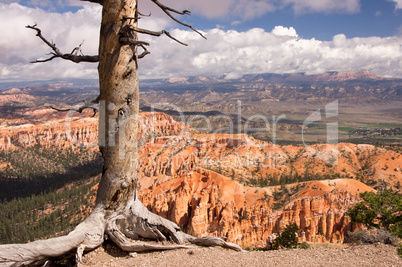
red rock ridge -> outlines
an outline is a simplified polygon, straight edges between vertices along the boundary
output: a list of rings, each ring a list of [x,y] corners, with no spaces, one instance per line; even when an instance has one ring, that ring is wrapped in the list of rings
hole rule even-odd
[[[230,241],[244,246],[257,245],[263,246],[266,238],[289,223],[297,223],[301,229],[300,241],[323,242],[342,242],[346,232],[352,230],[350,222],[345,213],[348,207],[358,200],[358,193],[374,189],[356,180],[350,179],[340,179],[304,182],[305,187],[293,194],[283,209],[273,210],[273,195],[279,186],[261,188],[245,186],[227,177],[206,169],[213,168],[222,172],[240,174],[246,182],[253,175],[275,173],[289,173],[290,169],[302,173],[308,168],[309,172],[324,175],[328,173],[347,172],[352,176],[369,161],[371,179],[380,179],[389,174],[395,175],[387,180],[390,181],[397,177],[396,181],[401,181],[400,173],[395,169],[386,173],[379,171],[384,169],[377,158],[385,158],[388,164],[400,165],[402,159],[398,153],[368,145],[338,144],[338,146],[330,145],[318,145],[307,148],[290,146],[282,147],[259,141],[245,135],[195,135],[191,137],[160,137],[140,147],[139,180],[141,187],[140,196],[144,204],[151,210],[177,223],[187,231],[198,236],[206,235],[225,236]],[[290,190],[298,185],[294,184],[285,186]],[[332,162],[334,154],[336,161]]]
[[[174,136],[168,136],[156,137],[140,148],[140,166],[143,173],[149,177],[154,176],[158,178],[159,176],[174,177],[198,167],[212,170],[242,183],[249,182],[253,179],[268,178],[279,179],[281,175],[296,176],[304,177],[314,175],[321,177],[336,178],[346,178],[361,179],[366,182],[370,180],[375,181],[384,180],[391,185],[395,186],[402,181],[402,172],[398,166],[402,166],[402,157],[399,153],[370,145],[359,145],[342,143],[337,145],[312,145],[308,147],[280,146],[256,140],[248,135],[231,135],[227,134],[203,135],[195,134],[191,136],[182,134],[178,137]]]
[[[228,241],[236,243],[244,247],[253,245],[260,246],[266,246],[265,241],[271,234],[279,231],[285,226],[295,222],[301,229],[299,241],[322,242],[342,242],[346,232],[352,230],[352,226],[349,220],[345,215],[346,209],[358,199],[356,195],[347,191],[336,189],[328,191],[322,191],[322,195],[318,195],[313,197],[309,196],[294,199],[284,208],[276,211],[272,210],[272,202],[266,197],[272,195],[271,188],[253,188],[244,186],[227,178],[213,172],[205,170],[201,170],[162,182],[157,182],[152,186],[140,191],[140,198],[149,209],[158,214],[175,222],[186,231],[197,236],[211,235],[228,237]],[[359,182],[363,188],[366,186]]]
[[[373,189],[358,181],[348,178],[355,178],[359,175],[367,175],[366,179],[384,179],[391,184],[402,181],[401,173],[402,157],[396,152],[368,145],[341,144],[337,145],[315,145],[307,147],[279,146],[257,140],[244,134],[235,135],[223,134],[209,135],[190,133],[183,123],[176,122],[168,115],[161,113],[142,113],[140,119],[139,179],[140,189],[139,195],[145,205],[151,210],[177,223],[190,233],[200,236],[204,235],[225,236],[229,240],[245,247],[252,245],[264,246],[267,238],[289,223],[297,223],[301,229],[300,240],[316,242],[341,242],[351,225],[344,211],[357,200],[358,193]],[[63,148],[77,144],[94,148],[98,139],[98,124],[96,118],[75,119],[67,129],[64,121],[58,120],[39,125],[25,125],[14,127],[1,127],[0,132],[0,149],[19,149],[13,145],[26,146],[37,144],[45,147],[56,146]],[[283,198],[274,201],[275,192],[282,190],[279,186],[271,186],[262,188],[243,185],[256,177],[268,177],[268,175],[294,174],[302,174],[307,173],[321,175],[341,173],[340,179],[306,182],[297,190],[297,184],[286,185],[282,192],[287,191],[292,193],[284,206],[274,209],[274,204],[280,202]]]
[[[5,150],[16,149],[15,145],[24,146],[32,146],[37,144],[45,148],[50,147],[68,148],[77,146],[97,149],[98,135],[98,117],[91,118],[90,116],[82,118],[73,117],[71,118],[67,117],[63,119],[55,119],[39,124],[27,124],[12,126],[0,126],[0,149]],[[169,116],[163,113],[142,113],[140,116],[139,133],[140,141],[144,142],[157,136],[161,136],[173,134],[178,135],[183,132],[185,128],[182,123],[176,122]],[[30,112],[34,115],[46,113],[46,111],[39,110]]]
[[[63,120],[57,120],[38,125],[28,124],[0,128],[0,149],[10,150],[11,149],[16,149],[15,145],[17,144],[26,147],[38,144],[44,148],[53,147],[65,148],[78,146],[93,147],[97,143],[98,137],[98,122],[97,118],[84,118],[82,119],[75,119],[70,122]]]

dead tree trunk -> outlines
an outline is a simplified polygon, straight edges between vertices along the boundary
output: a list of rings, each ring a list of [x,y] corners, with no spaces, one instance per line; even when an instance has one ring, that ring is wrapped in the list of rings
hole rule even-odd
[[[137,46],[144,48],[145,42],[138,41],[137,32],[160,36],[164,33],[176,41],[166,31],[152,32],[137,28],[138,13],[137,8],[137,0],[89,0],[103,5],[99,52],[99,56],[88,57],[69,54],[62,54],[53,43],[47,42],[36,25],[27,27],[37,31],[37,35],[49,45],[54,51],[53,56],[46,61],[59,57],[77,62],[84,61],[99,62],[98,69],[99,73],[100,95],[94,102],[99,102],[99,144],[104,162],[102,176],[99,186],[95,207],[89,217],[66,236],[22,244],[0,245],[0,266],[40,265],[51,259],[56,259],[75,254],[79,264],[84,250],[91,250],[101,245],[106,235],[123,250],[133,252],[187,248],[189,244],[204,246],[220,246],[240,251],[240,247],[234,244],[225,242],[222,238],[210,237],[195,238],[181,231],[175,223],[149,212],[137,198],[137,164],[138,160],[137,143],[138,118],[139,112],[138,61]],[[170,16],[170,12],[187,15],[188,11],[179,12],[165,6],[156,0],[152,0]],[[175,244],[154,245],[138,241],[140,238],[149,240],[170,241]],[[145,51],[142,56],[149,52]]]

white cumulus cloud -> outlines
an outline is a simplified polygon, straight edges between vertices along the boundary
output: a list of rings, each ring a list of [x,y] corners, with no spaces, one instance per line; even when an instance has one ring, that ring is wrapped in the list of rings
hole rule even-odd
[[[44,78],[65,77],[69,75],[77,77],[85,77],[88,75],[93,77],[96,72],[96,65],[92,70],[87,66],[91,64],[74,65],[75,69],[71,67],[71,63],[58,60],[44,64],[30,64],[29,62],[39,58],[43,59],[47,57],[51,49],[47,46],[36,36],[36,31],[24,27],[27,25],[33,25],[35,22],[42,30],[42,34],[55,43],[63,53],[68,53],[84,41],[82,49],[85,54],[93,55],[98,53],[98,48],[100,12],[100,8],[95,6],[90,6],[75,13],[68,13],[62,14],[46,12],[38,8],[28,8],[14,3],[12,4],[0,4],[0,19],[1,17],[0,30],[5,38],[0,38],[0,70],[2,74],[0,78],[10,80]]]
[[[402,0],[389,0],[387,1],[394,2],[396,6],[394,7],[397,9],[402,9]]]
[[[237,77],[246,73],[277,73],[304,72],[312,74],[328,71],[366,70],[377,74],[402,78],[402,36],[387,37],[347,38],[344,34],[335,35],[331,41],[322,41],[314,39],[304,39],[298,36],[295,28],[278,25],[270,32],[257,28],[242,32],[231,30],[211,29],[204,32],[207,40],[203,39],[197,34],[188,30],[172,30],[170,34],[190,45],[185,47],[164,36],[159,38],[147,36],[141,38],[151,43],[150,50],[151,54],[140,60],[139,65],[141,77],[146,78],[204,75],[225,75],[229,77]],[[97,54],[101,9],[96,5],[87,5],[76,13],[49,13],[37,8],[27,8],[15,3],[0,4],[0,30],[2,34],[0,41],[0,80],[26,80],[64,78],[97,78],[97,64],[85,63],[77,64],[59,59],[46,63],[30,64],[29,61],[45,57],[52,50],[36,37],[34,31],[25,28],[26,25],[31,25],[36,22],[48,39],[54,41],[62,52],[68,53],[85,39],[82,51],[90,55]],[[143,28],[161,29],[170,25],[169,19],[155,18],[149,19],[144,18],[140,21]]]
[[[188,31],[176,30],[171,32],[185,42],[189,43],[189,47],[180,47],[172,41],[160,38],[152,39],[151,54],[140,62],[140,71],[143,76],[148,78],[155,77],[201,75],[227,75],[234,76],[246,73],[281,73],[304,72],[311,74],[315,74],[332,71],[367,70],[382,76],[402,77],[402,58],[401,37],[388,37],[348,38],[343,34],[335,35],[331,41],[322,41],[314,39],[303,39],[297,36],[296,30],[277,25],[271,32],[267,32],[262,29],[255,28],[244,32],[239,32],[231,30],[212,29],[204,33],[209,40],[200,39],[196,34]]]
[[[0,3],[0,32],[2,32],[2,38],[0,38],[0,80],[16,80],[23,79],[27,80],[40,78],[43,79],[51,79],[57,77],[97,78],[97,64],[91,63],[83,63],[77,64],[59,59],[54,59],[52,62],[31,64],[28,62],[38,59],[44,59],[50,57],[48,54],[53,51],[49,47],[36,36],[36,31],[26,28],[27,25],[32,25],[36,23],[41,30],[43,35],[50,41],[53,41],[62,53],[70,53],[72,50],[83,42],[82,52],[87,55],[94,55],[98,54],[98,50],[101,14],[101,5],[87,4],[81,9],[74,13],[68,12],[63,14],[47,12],[39,8],[29,8],[16,3],[6,4]],[[170,22],[167,18],[157,18],[141,21],[141,27],[153,30],[162,29],[168,26]]]
[[[279,36],[286,36],[297,37],[298,35],[295,29],[292,27],[289,28],[281,26],[275,26],[273,30],[272,31],[273,34]]]

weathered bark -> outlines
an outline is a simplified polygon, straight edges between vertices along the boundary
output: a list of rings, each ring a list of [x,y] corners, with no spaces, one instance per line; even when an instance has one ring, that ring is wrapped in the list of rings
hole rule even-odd
[[[136,46],[122,43],[120,39],[128,36],[132,39],[137,40],[136,32],[125,30],[136,25],[136,20],[123,18],[137,16],[137,0],[127,0],[125,1],[105,1],[103,6],[99,50],[99,67],[98,65],[100,90],[99,100],[100,104],[99,139],[100,149],[104,160],[103,175],[99,187],[96,204],[102,206],[107,212],[114,212],[126,206],[129,199],[133,199],[136,193],[137,179],[137,137],[139,104],[137,60]]]
[[[56,259],[72,253],[76,254],[77,261],[80,262],[83,251],[93,249],[102,244],[105,234],[123,250],[133,252],[187,248],[189,243],[202,246],[221,246],[239,251],[243,251],[239,246],[225,242],[222,238],[210,237],[196,238],[185,233],[174,223],[150,212],[137,198],[137,165],[138,160],[137,141],[139,106],[138,66],[137,46],[143,45],[137,38],[137,19],[138,15],[137,6],[137,0],[103,0],[103,5],[99,52],[99,63],[98,70],[99,74],[100,94],[98,98],[100,111],[99,122],[99,145],[104,160],[103,173],[99,186],[94,210],[89,217],[66,236],[24,244],[0,245],[0,266],[16,266],[42,264],[51,259]],[[160,241],[171,241],[178,245],[155,245],[139,242],[139,238]]]

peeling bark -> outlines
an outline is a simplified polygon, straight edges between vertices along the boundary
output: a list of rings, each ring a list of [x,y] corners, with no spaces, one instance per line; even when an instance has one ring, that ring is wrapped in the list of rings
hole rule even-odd
[[[88,218],[80,224],[69,234],[65,236],[23,244],[0,245],[0,266],[9,266],[40,265],[51,259],[56,259],[74,253],[80,263],[83,251],[93,249],[103,244],[105,234],[122,249],[131,252],[190,248],[191,244],[199,246],[217,246],[242,251],[240,247],[235,244],[229,243],[220,238],[212,237],[197,238],[182,232],[176,224],[151,212],[137,199],[137,168],[138,162],[137,139],[139,108],[138,63],[137,46],[143,47],[143,43],[139,42],[137,36],[137,23],[138,17],[137,0],[105,0],[101,1],[92,1],[103,5],[99,52],[99,61],[98,70],[99,74],[100,94],[97,100],[99,104],[99,146],[104,160],[103,173],[99,186],[94,210]],[[149,244],[137,241],[143,239],[174,243],[161,245]],[[172,9],[166,9],[169,14]],[[158,1],[151,0],[159,5]]]

